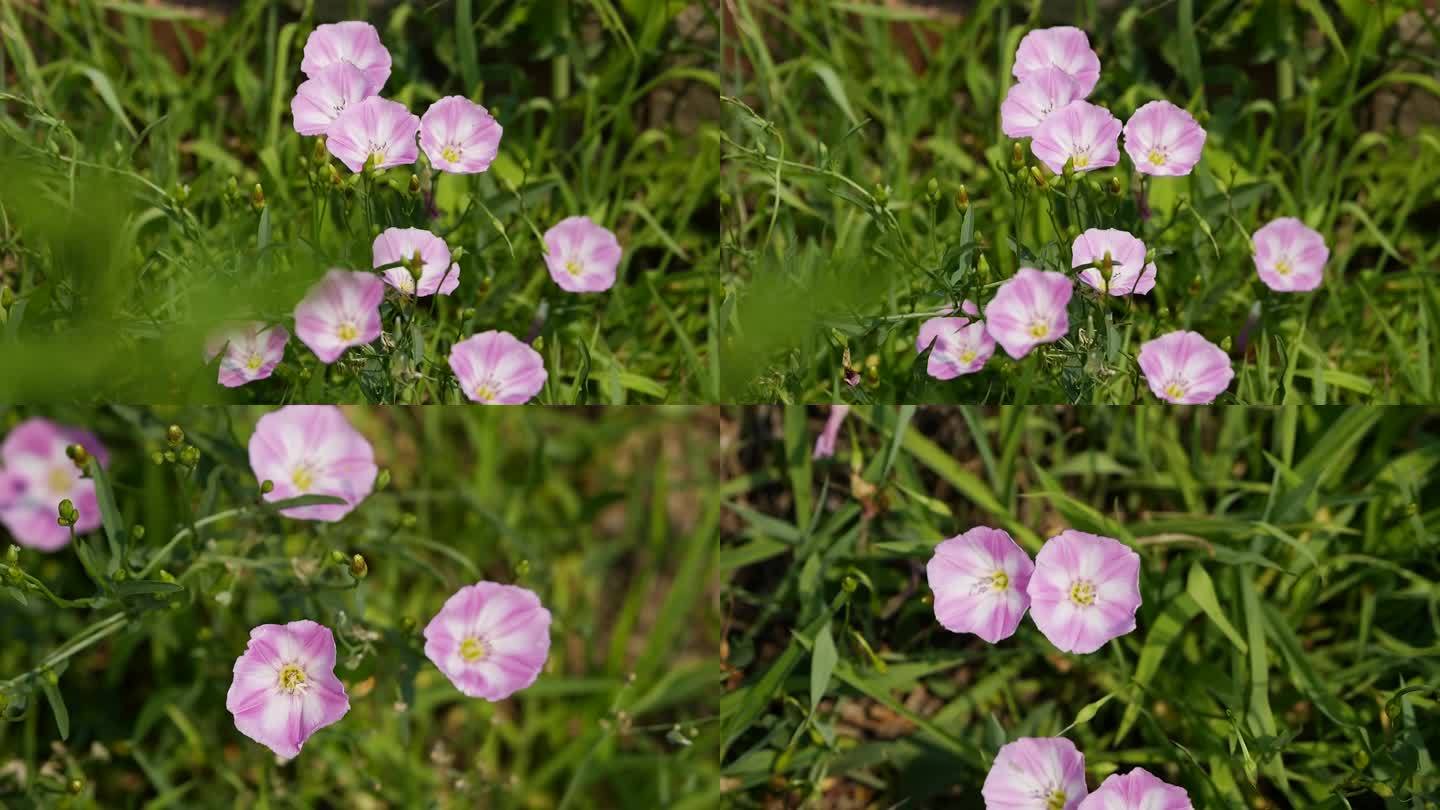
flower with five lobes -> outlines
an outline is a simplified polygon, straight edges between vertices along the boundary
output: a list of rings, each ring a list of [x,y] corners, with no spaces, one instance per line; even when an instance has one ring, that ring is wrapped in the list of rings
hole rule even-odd
[[[543,387],[548,375],[539,352],[507,332],[491,330],[477,334],[454,344],[449,355],[449,363],[459,382],[462,392],[473,401],[485,404],[521,404],[533,398]]]
[[[842,425],[850,410],[850,405],[834,405],[830,407],[826,423],[821,433],[817,438],[812,455],[814,459],[830,458],[834,456],[836,441]]]
[[[338,116],[351,105],[359,102],[370,96],[366,77],[360,69],[347,62],[336,62],[319,71],[316,76],[300,84],[292,101],[291,107],[295,130],[303,136],[324,135]]]
[[[1071,741],[1062,737],[1033,738],[1019,738],[1001,747],[986,777],[982,790],[986,810],[1076,810],[1089,793],[1085,780],[1084,757]]]
[[[268,326],[263,322],[250,321],[227,324],[212,334],[206,343],[205,354],[208,363],[223,353],[218,372],[218,383],[231,388],[270,377],[283,358],[284,350],[289,338],[289,331],[279,324]]]
[[[59,503],[69,499],[80,516],[73,527],[75,534],[92,532],[102,524],[94,482],[82,476],[76,464],[67,454],[67,447],[78,444],[103,467],[108,467],[108,452],[96,436],[88,431],[58,424],[42,418],[30,418],[21,422],[6,435],[0,446],[0,521],[20,545],[44,551],[55,551],[70,543],[71,528],[57,523]]]
[[[922,323],[917,335],[916,346],[917,354],[931,348],[927,364],[927,373],[936,379],[947,380],[981,370],[995,351],[995,342],[979,317],[979,310],[975,302],[968,299],[962,302],[961,311],[973,318],[946,316],[931,318]]]
[[[993,644],[1014,634],[1030,603],[1026,590],[1035,567],[1031,560],[1006,531],[981,526],[939,543],[927,565],[927,580],[934,595],[934,610],[937,620],[948,630],[958,633],[972,633]]]
[[[372,246],[373,268],[391,267],[382,273],[385,283],[409,295],[428,296],[438,294],[449,295],[458,287],[460,270],[458,263],[452,263],[449,247],[443,240],[429,231],[416,228],[400,228],[392,227],[385,230],[375,238]],[[393,267],[393,265],[411,262],[418,252],[422,269],[418,281],[407,266]]]
[[[534,592],[518,586],[483,581],[462,588],[450,597],[440,611],[423,630],[425,654],[463,694],[492,701],[503,700],[534,683],[545,663],[549,651],[551,615]]]
[[[1195,810],[1185,789],[1167,783],[1142,768],[1136,768],[1123,775],[1115,774],[1107,778],[1097,790],[1080,803],[1076,810]]]
[[[1056,342],[1064,337],[1069,328],[1067,307],[1073,292],[1073,283],[1064,274],[1021,267],[1014,276],[1002,284],[994,297],[985,307],[985,322],[988,333],[1015,359],[1022,358],[1039,344]]]
[[[296,336],[326,364],[332,363],[348,348],[369,343],[379,337],[381,330],[379,306],[384,294],[384,284],[377,275],[331,268],[295,307]]]
[[[1168,101],[1160,100],[1142,105],[1124,125],[1124,145],[1137,170],[1144,174],[1160,176],[1182,176],[1188,174],[1200,159],[1207,134],[1190,113]]]
[[[308,37],[304,47],[301,69],[308,78],[315,79],[325,68],[338,63],[346,63],[358,68],[366,78],[366,96],[379,93],[390,75],[392,63],[391,55],[381,42],[378,32],[371,24],[361,21],[346,21],[338,23],[319,25]]]
[[[1086,269],[1077,274],[1080,280],[1096,290],[1115,296],[1146,294],[1155,287],[1156,268],[1154,263],[1146,263],[1146,247],[1142,241],[1131,234],[1122,230],[1090,228],[1076,238],[1072,246],[1072,267],[1080,267],[1089,264],[1103,265]],[[1109,258],[1108,280],[1104,265],[1107,254]]]
[[[435,101],[420,119],[420,144],[434,167],[442,171],[454,173],[477,173],[486,171],[497,155],[503,129],[486,108],[462,96],[448,96]]]
[[[360,173],[369,164],[378,169],[414,163],[418,155],[416,136],[420,126],[420,119],[411,113],[403,104],[376,96],[371,96],[349,106],[335,118],[327,131],[326,148],[353,172]]]
[[[585,216],[571,216],[552,227],[544,233],[545,261],[553,280],[563,289],[569,292],[599,292],[609,289],[616,281],[616,269],[621,257],[621,248],[614,234]]]
[[[1001,107],[1002,129],[1007,136],[1018,139],[1032,136],[1037,128],[1056,110],[1084,97],[1074,79],[1062,70],[1054,67],[1046,67],[1035,71],[1025,80],[1012,85]]]
[[[1176,404],[1209,404],[1228,387],[1234,375],[1229,357],[1222,349],[1195,332],[1177,330],[1141,344],[1137,360],[1147,384],[1158,398]]]
[[[258,482],[272,482],[273,489],[262,496],[268,501],[278,501],[306,495],[324,495],[342,499],[344,503],[288,507],[280,512],[287,518],[332,522],[340,520],[372,492],[378,473],[372,446],[349,422],[339,407],[325,405],[291,405],[260,416],[248,445],[250,464]]]
[[[1045,637],[1061,651],[1082,654],[1093,653],[1110,640],[1129,633],[1136,628],[1135,614],[1141,603],[1139,583],[1140,556],[1119,540],[1073,530],[1066,530],[1046,542],[1037,555],[1034,573],[1028,584],[1032,618]]]
[[[1054,111],[1034,129],[1030,150],[1053,172],[1060,175],[1068,162],[1075,172],[1087,172],[1116,165],[1119,160],[1118,137],[1121,131],[1121,123],[1109,110],[1085,101],[1074,101]]]
[[[1329,251],[1322,235],[1296,218],[1285,217],[1273,220],[1256,231],[1252,237],[1254,261],[1259,277],[1270,289],[1282,292],[1314,290],[1323,281],[1323,269],[1329,257]]]
[[[284,759],[296,757],[305,742],[319,729],[339,721],[350,709],[347,691],[334,673],[336,646],[330,629],[309,619],[283,624],[264,624],[252,629],[246,651],[235,661],[232,683],[227,695],[226,707],[232,713],[237,729]]]
[[[1040,73],[1052,67],[1060,69],[1076,83],[1076,98],[1087,98],[1093,90],[1100,76],[1100,61],[1089,43],[1088,36],[1083,30],[1069,26],[1057,26],[1028,32],[1018,45],[1012,70],[1013,75],[1023,83],[1037,78]]]

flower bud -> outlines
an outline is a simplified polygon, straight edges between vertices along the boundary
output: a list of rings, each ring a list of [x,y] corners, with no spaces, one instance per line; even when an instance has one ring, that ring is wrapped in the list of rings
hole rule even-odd
[[[343,179],[333,164],[327,164],[328,176],[329,181],[332,187],[342,187]]]
[[[166,459],[163,453],[157,450],[152,452],[151,457],[152,462],[158,466],[164,463]]]
[[[130,529],[130,536],[133,541],[141,541],[146,535],[146,530],[144,526],[137,524]]]
[[[352,556],[350,563],[350,570],[353,576],[358,579],[362,579],[366,577],[368,573],[368,563],[361,554],[357,553]]]
[[[200,452],[198,448],[193,445],[187,445],[181,449],[180,460],[183,465],[189,467],[193,467],[197,466],[200,460]]]
[[[375,491],[381,491],[389,486],[391,479],[391,471],[387,468],[382,468],[378,473],[375,486]]]
[[[71,794],[78,795],[84,790],[84,782],[78,778],[73,778],[68,784],[68,789]]]
[[[273,491],[275,486],[272,480],[263,480],[260,486],[260,492],[263,494],[269,494]]]
[[[403,528],[413,528],[418,522],[417,517],[412,513],[405,513],[401,515],[400,522]]]
[[[1025,162],[1024,153],[1021,145],[1018,141],[1013,143],[1012,152],[1012,165],[1018,168],[1024,166]]]
[[[83,446],[78,444],[73,444],[66,447],[66,454],[71,460],[77,468],[83,472],[87,466],[90,459],[89,454]]]
[[[173,446],[177,446],[184,441],[185,436],[184,432],[178,425],[172,424],[167,428],[166,435],[167,442]]]
[[[968,210],[970,203],[967,187],[962,184],[959,189],[956,196],[956,208],[963,213]]]
[[[417,196],[421,193],[421,186],[419,177],[412,173],[410,176],[408,190],[410,195]]]
[[[928,194],[932,200],[938,200],[939,196],[939,185],[937,179],[932,177],[928,180],[927,187]]]
[[[1073,156],[1067,159],[1062,168],[1062,175],[1067,183],[1073,179],[1075,173]]]
[[[68,498],[60,501],[58,505],[58,511],[57,524],[61,526],[70,527],[74,526],[78,519],[78,513],[75,508],[73,502]]]
[[[240,193],[237,179],[232,175],[228,180],[225,193],[227,200],[232,200],[238,197]]]
[[[1043,174],[1040,170],[1038,166],[1032,166],[1030,169],[1031,178],[1038,188],[1044,188],[1047,186],[1047,182]]]
[[[174,576],[167,569],[160,569],[156,576],[160,581],[168,583],[173,583],[176,581]]]
[[[874,190],[873,196],[877,204],[883,207],[887,204],[889,191],[888,187],[882,185],[877,183]]]
[[[8,308],[14,303],[15,299],[14,292],[7,286],[0,285],[0,308]]]
[[[529,573],[531,566],[528,559],[522,559],[516,566],[516,573],[517,577],[523,577]]]
[[[255,210],[259,211],[264,209],[266,204],[264,193],[261,184],[256,183],[252,191],[251,198],[251,203]]]
[[[346,561],[346,557],[343,552],[336,550],[331,550],[329,557],[331,563],[337,565],[344,564]]]
[[[6,562],[7,562],[13,565],[18,564],[19,558],[19,547],[13,544],[7,547],[5,555]]]
[[[531,346],[538,352],[543,351],[544,347],[544,339],[543,335],[536,337]]]

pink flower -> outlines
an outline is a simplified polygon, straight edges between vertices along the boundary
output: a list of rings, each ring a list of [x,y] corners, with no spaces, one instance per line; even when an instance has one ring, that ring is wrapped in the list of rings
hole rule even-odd
[[[432,104],[421,119],[420,144],[434,166],[443,171],[455,173],[476,173],[486,171],[497,154],[503,130],[486,108],[461,96],[446,96]]]
[[[350,709],[346,690],[334,673],[336,646],[330,629],[309,619],[283,624],[265,624],[253,628],[245,652],[236,660],[226,706],[233,716],[238,730],[286,760],[295,757],[305,742],[319,729],[338,722]]]
[[[817,438],[812,455],[815,459],[834,457],[836,441],[843,422],[850,410],[850,405],[834,405],[830,407],[826,423],[821,433]]]
[[[411,260],[418,251],[422,262],[422,272],[418,284],[407,267],[392,267],[381,274],[384,282],[406,294],[424,296],[439,294],[449,295],[457,288],[460,270],[457,263],[451,263],[451,253],[445,241],[427,230],[413,228],[387,228],[375,238],[372,248],[373,267],[377,269]]]
[[[1200,159],[1207,133],[1187,111],[1167,101],[1151,101],[1140,107],[1124,125],[1125,148],[1140,173],[1161,176],[1186,176]]]
[[[1059,341],[1068,331],[1067,305],[1073,293],[1073,283],[1064,274],[1021,267],[1012,278],[1004,282],[985,309],[987,331],[1014,359],[1022,358],[1037,345]]]
[[[326,147],[330,153],[339,159],[353,172],[361,172],[368,161],[373,159],[378,169],[414,163],[418,154],[416,139],[421,120],[410,112],[403,104],[376,96],[372,96],[350,104],[334,120],[327,131]]]
[[[1142,241],[1129,233],[1121,230],[1090,228],[1076,238],[1072,246],[1072,268],[1090,264],[1101,264],[1107,252],[1112,262],[1108,283],[1100,268],[1092,267],[1079,272],[1079,279],[1094,289],[1116,296],[1147,293],[1155,287],[1156,266],[1146,262],[1146,247]]]
[[[1029,605],[1026,589],[1034,568],[1032,561],[1006,531],[985,527],[976,527],[960,535],[941,542],[927,564],[927,579],[934,596],[934,609],[937,620],[948,630],[958,633],[973,633],[988,642],[994,644],[1014,634]]]
[[[440,611],[424,629],[426,655],[463,694],[492,701],[502,700],[534,683],[545,663],[549,651],[551,614],[532,591],[516,586],[483,581],[462,588],[450,597]]]
[[[384,285],[378,276],[367,273],[331,269],[307,294],[297,306],[295,312],[297,336],[325,363],[332,363],[348,348],[369,343],[379,337],[381,330],[379,307],[383,295]]]
[[[221,385],[232,388],[270,377],[283,358],[284,350],[289,338],[289,332],[281,325],[268,326],[264,323],[254,321],[229,324],[211,335],[206,344],[205,355],[207,362],[224,352],[219,368],[218,381]]]
[[[1141,603],[1139,584],[1139,555],[1118,540],[1068,529],[1047,541],[1036,557],[1034,574],[1028,585],[1032,618],[1049,641],[1062,651],[1085,654],[1093,652],[1112,639],[1135,630],[1135,613]]]
[[[301,69],[307,77],[314,79],[328,66],[341,62],[351,64],[362,71],[367,81],[367,95],[378,93],[390,75],[392,62],[390,54],[381,43],[379,35],[374,26],[362,21],[347,21],[339,23],[319,25],[309,36],[304,47]]]
[[[1323,281],[1323,268],[1329,257],[1329,251],[1321,234],[1294,218],[1284,217],[1272,221],[1256,231],[1252,238],[1255,265],[1262,281],[1270,288],[1281,292],[1314,290]]]
[[[79,515],[73,528],[76,534],[92,532],[102,524],[93,480],[81,477],[80,471],[66,453],[66,446],[79,444],[104,467],[108,468],[108,452],[95,435],[87,431],[55,423],[42,418],[31,418],[21,422],[6,435],[0,446],[0,521],[20,545],[45,551],[59,550],[70,542],[71,528],[57,524],[59,502],[69,498]]]
[[[1185,789],[1168,784],[1142,768],[1136,768],[1124,775],[1114,774],[1107,778],[1096,791],[1088,796],[1076,810],[1195,810]]]
[[[995,341],[989,334],[983,322],[959,317],[936,317],[926,321],[921,325],[916,342],[917,354],[934,344],[927,362],[927,373],[936,379],[947,380],[981,370],[995,351]]]
[[[617,266],[621,257],[621,248],[614,233],[583,216],[571,216],[551,228],[544,234],[545,260],[551,276],[560,287],[569,292],[600,292],[608,289],[615,283]]]
[[[1068,25],[1028,31],[1018,46],[1012,71],[1014,76],[1022,82],[1029,81],[1043,71],[1052,67],[1061,69],[1077,83],[1077,98],[1087,98],[1097,83],[1100,72],[1100,61],[1090,46],[1086,32]]]
[[[1122,128],[1119,120],[1105,108],[1083,101],[1074,101],[1052,112],[1032,133],[1031,150],[1053,173],[1060,174],[1068,160],[1076,172],[1087,172],[1116,165],[1119,160],[1118,137]]]
[[[473,401],[485,404],[521,404],[533,398],[542,388],[547,378],[541,355],[528,345],[507,332],[491,330],[477,334],[454,344],[449,355],[449,363],[457,378],[464,394]]]
[[[274,489],[263,497],[268,501],[278,501],[306,495],[324,495],[344,499],[344,504],[320,504],[287,508],[280,513],[293,519],[333,522],[340,520],[371,493],[378,473],[371,445],[348,421],[341,410],[334,406],[291,405],[260,416],[248,445],[250,462],[257,481],[271,481]]]
[[[1224,351],[1197,333],[1188,331],[1175,331],[1143,343],[1138,356],[1138,363],[1152,392],[1159,398],[1175,404],[1209,404],[1227,388],[1234,376],[1229,358]]]
[[[338,62],[321,69],[316,76],[300,84],[292,101],[291,107],[295,130],[302,135],[324,135],[337,117],[349,106],[370,96],[365,75],[355,66],[345,62]]]
[[[1001,107],[1002,129],[1006,135],[1012,138],[1031,137],[1038,126],[1054,111],[1084,97],[1075,80],[1059,68],[1047,67],[1035,71],[1030,77],[1011,86]]]
[[[1084,757],[1070,740],[1059,737],[1043,738],[1021,738],[1002,746],[988,773],[982,789],[986,810],[1076,810],[1088,793],[1084,769]]]

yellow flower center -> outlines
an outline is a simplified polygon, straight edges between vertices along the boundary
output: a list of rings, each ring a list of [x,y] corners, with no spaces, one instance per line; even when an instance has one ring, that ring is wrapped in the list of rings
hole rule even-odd
[[[1166,395],[1173,399],[1182,399],[1185,395],[1185,388],[1178,383],[1174,382],[1168,384],[1164,390]]]
[[[578,278],[583,272],[583,268],[580,263],[572,259],[566,261],[564,266],[566,271],[571,275]]]
[[[459,161],[462,153],[460,149],[452,145],[447,145],[442,150],[442,157],[445,161],[453,163]]]
[[[977,357],[976,352],[972,350],[965,350],[960,356],[961,363],[970,363]]]
[[[1083,580],[1073,583],[1070,593],[1070,599],[1076,606],[1087,607],[1093,605],[1096,598],[1096,590],[1094,584],[1088,581]],[[1063,792],[1061,796],[1063,800]]]
[[[58,466],[51,469],[48,481],[51,491],[60,493],[69,492],[75,479],[74,467]]]
[[[1003,591],[1009,588],[1009,578],[1007,573],[1003,570],[994,572],[991,578],[991,588],[996,591]]]
[[[487,656],[488,650],[484,642],[477,638],[473,637],[467,637],[461,642],[459,650],[461,658],[467,662],[473,662],[481,660]]]
[[[498,396],[498,392],[492,383],[483,383],[477,386],[474,393],[477,400],[488,403],[493,400]]]
[[[250,371],[257,371],[263,363],[263,358],[257,353],[251,353],[247,359],[246,366]]]
[[[294,471],[292,475],[292,483],[298,491],[304,493],[309,491],[315,484],[315,479],[313,473],[308,467],[302,466]]]
[[[1046,810],[1064,810],[1067,796],[1063,790],[1058,789],[1053,791],[1047,799]]]
[[[1049,324],[1043,320],[1034,320],[1028,328],[1028,334],[1033,337],[1038,339],[1047,336],[1050,330]]]
[[[1074,169],[1082,169],[1087,167],[1089,162],[1089,157],[1088,153],[1083,153],[1072,156],[1072,165]]]
[[[385,161],[385,156],[383,152],[379,151],[374,151],[369,156],[366,163],[373,169],[378,169]]]
[[[1165,155],[1156,149],[1152,149],[1148,156],[1149,162],[1155,165],[1164,165],[1166,161]]]
[[[357,327],[353,322],[345,321],[340,324],[336,330],[336,334],[339,339],[347,342],[355,340],[358,336],[359,332]]]
[[[307,681],[305,672],[302,668],[294,664],[287,664],[281,668],[278,678],[278,684],[280,688],[288,693],[293,693],[302,687]]]
[[[1274,268],[1277,273],[1283,276],[1287,276],[1293,272],[1293,269],[1288,260],[1282,258],[1275,263]]]

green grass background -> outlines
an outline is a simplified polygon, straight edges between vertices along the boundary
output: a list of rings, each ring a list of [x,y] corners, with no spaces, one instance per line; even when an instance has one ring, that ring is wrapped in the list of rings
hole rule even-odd
[[[251,512],[215,522],[204,518],[255,503],[258,491],[244,448],[260,408],[67,408],[0,413],[3,426],[32,413],[94,428],[108,446],[119,524],[130,527],[127,559],[112,557],[109,536],[99,531],[52,555],[23,551],[19,566],[64,600],[103,600],[57,607],[31,589],[23,600],[0,584],[0,685],[9,706],[0,728],[0,807],[170,808],[702,808],[716,805],[715,553],[714,414],[690,409],[351,409],[349,419],[372,443],[391,480],[338,525],[301,522]],[[289,765],[238,732],[224,704],[233,666],[253,625],[312,618],[335,630],[339,647],[337,674],[348,686],[352,709],[339,723],[317,732]],[[421,630],[455,589],[483,578],[535,589],[554,617],[548,664],[535,685],[498,704],[463,697],[424,656]],[[114,614],[123,617],[114,632],[61,665],[53,701],[28,673],[53,650]],[[195,472],[151,461],[172,422],[202,454]],[[332,551],[364,554],[370,573],[356,585],[343,566],[328,561]],[[158,597],[146,591],[163,566],[184,589]],[[100,573],[93,582],[79,558],[82,548]],[[131,574],[117,585],[110,562]],[[182,533],[195,519],[199,537]]]
[[[1435,368],[1440,297],[1434,278],[1440,171],[1440,65],[1435,48],[1440,15],[1418,2],[1235,0],[1120,3],[1082,2],[776,3],[737,0],[726,46],[722,250],[728,309],[721,321],[725,401],[800,401],[1124,403],[1151,398],[1147,389],[1136,392],[1133,357],[1142,341],[1171,330],[1192,329],[1231,349],[1238,374],[1223,402],[1425,402],[1440,396]],[[1209,132],[1204,157],[1190,177],[1154,179],[1150,200],[1154,214],[1141,236],[1158,255],[1158,287],[1131,308],[1073,305],[1070,338],[1018,363],[999,350],[983,372],[946,383],[929,379],[915,359],[914,338],[924,314],[972,297],[984,301],[1022,264],[1069,270],[1070,223],[1060,205],[1060,235],[1032,192],[1024,222],[1009,187],[1012,143],[1001,133],[999,116],[1017,43],[1027,31],[1060,23],[1085,29],[1102,62],[1101,81],[1090,99],[1124,119],[1143,102],[1163,97],[1198,114]],[[1272,294],[1257,280],[1247,234],[1277,216],[1299,216],[1324,234],[1332,251],[1324,285],[1313,294]],[[846,353],[867,384],[850,393],[841,384]],[[1133,182],[1124,155],[1120,166],[1086,176]],[[971,202],[967,216],[954,203],[963,185]],[[1134,205],[1124,203],[1119,221],[1134,221]],[[1241,337],[1257,302],[1259,322]]]
[[[1433,806],[1440,798],[1436,700],[1440,674],[1440,512],[1436,506],[1440,426],[1426,410],[1320,407],[1175,411],[1162,408],[859,408],[851,413],[832,461],[811,461],[819,418],[794,405],[731,412],[738,438],[727,453],[721,553],[727,684],[722,703],[722,789],[733,807],[979,807],[982,781],[999,746],[1020,736],[1067,735],[1085,755],[1091,789],[1111,773],[1139,766],[1187,789],[1196,807],[1208,810],[1399,810]],[[994,646],[944,630],[935,620],[924,568],[936,542],[979,525],[1005,528],[1033,556],[1045,539],[1068,527],[1118,538],[1140,552],[1143,601],[1136,630],[1088,657],[1058,653],[1027,618],[1016,635]]]
[[[697,401],[714,385],[707,349],[717,158],[714,12],[671,0],[386,3],[244,0],[220,15],[172,5],[109,0],[0,4],[0,257],[0,280],[9,290],[0,327],[0,400],[76,399],[156,403],[183,401],[459,402],[445,358],[452,341],[489,328],[537,335],[551,377],[539,400],[547,403]],[[395,63],[382,94],[420,114],[439,96],[459,93],[487,105],[505,128],[499,157],[481,176],[430,175],[419,166],[389,169],[376,184],[374,204],[363,204],[364,185],[333,159],[345,186],[335,190],[309,139],[294,133],[290,111],[305,40],[316,24],[348,18],[375,24]],[[294,336],[277,377],[236,391],[223,391],[200,359],[204,334],[227,317],[285,321],[306,289],[330,266],[369,270],[373,235],[389,225],[427,227],[465,251],[457,293],[423,301],[415,314],[386,308],[386,336],[368,349],[352,351],[330,374]],[[615,289],[593,297],[562,293],[546,273],[538,235],[566,216],[586,214],[615,231],[625,249]],[[438,219],[409,190],[412,169],[432,195]],[[251,204],[256,183],[263,188],[264,210]]]

